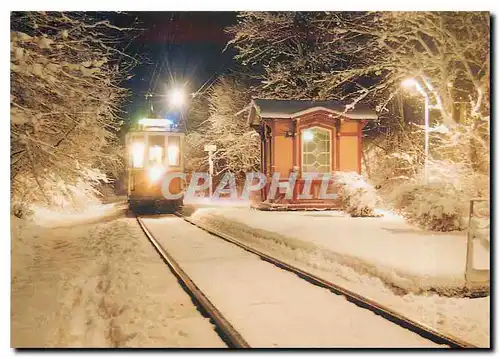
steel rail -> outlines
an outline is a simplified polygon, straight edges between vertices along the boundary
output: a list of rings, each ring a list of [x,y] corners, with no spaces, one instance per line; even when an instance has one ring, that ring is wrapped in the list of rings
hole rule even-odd
[[[453,336],[441,333],[423,323],[408,318],[395,311],[376,302],[315,275],[267,254],[250,246],[231,236],[202,224],[195,222],[176,211],[174,214],[189,223],[207,232],[258,256],[263,260],[283,269],[293,273],[311,283],[318,286],[328,289],[338,295],[342,295],[349,301],[360,307],[367,309],[380,316],[423,337],[432,341],[438,344],[443,344],[455,349],[472,348],[479,348],[479,347]]]
[[[141,228],[147,237],[161,257],[181,283],[181,284],[188,295],[194,299],[196,304],[210,317],[215,324],[221,337],[230,348],[250,348],[250,346],[215,306],[211,302],[196,285],[173,258],[161,245],[154,237],[140,217],[136,216],[137,220]]]

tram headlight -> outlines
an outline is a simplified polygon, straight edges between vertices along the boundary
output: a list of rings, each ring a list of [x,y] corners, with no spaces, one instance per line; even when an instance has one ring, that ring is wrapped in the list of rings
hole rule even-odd
[[[143,167],[144,163],[144,147],[145,149],[144,143],[140,142],[136,142],[132,144],[131,148],[132,164],[134,168],[139,168]]]
[[[154,166],[149,168],[148,173],[149,180],[152,182],[157,182],[162,176],[166,171],[165,167],[161,165],[156,165]]]

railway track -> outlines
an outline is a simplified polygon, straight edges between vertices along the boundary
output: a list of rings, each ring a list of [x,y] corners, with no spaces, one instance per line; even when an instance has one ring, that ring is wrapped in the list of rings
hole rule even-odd
[[[183,270],[175,260],[160,244],[153,236],[139,216],[136,216],[137,220],[141,228],[149,240],[177,278],[184,289],[195,302],[204,314],[211,318],[216,327],[217,332],[229,348],[250,348],[250,346],[221,313],[210,301]]]
[[[369,310],[374,313],[437,344],[446,345],[453,349],[478,348],[473,345],[458,338],[443,334],[426,325],[407,318],[391,309],[310,273],[264,253],[246,244],[231,236],[195,222],[179,213],[175,213],[176,216],[204,231],[223,240],[239,247],[282,269],[293,273],[310,283],[320,287],[328,289],[335,294],[343,296],[350,302],[362,308]],[[154,237],[141,218],[137,215],[137,220],[143,231],[162,258],[176,276],[186,292],[190,295],[203,313],[211,318],[216,327],[216,331],[230,348],[250,348],[250,346],[241,335],[202,292],[174,259],[160,244]]]
[[[293,273],[305,280],[315,285],[328,289],[335,294],[344,296],[349,301],[362,308],[367,309],[380,316],[423,337],[432,341],[438,344],[443,344],[455,349],[474,348],[479,348],[471,344],[456,337],[443,334],[424,324],[410,319],[391,309],[331,282],[303,270],[274,257],[270,256],[263,252],[247,245],[239,240],[231,236],[191,220],[180,213],[176,211],[175,215],[189,223],[207,232],[258,256],[263,260],[283,269]]]

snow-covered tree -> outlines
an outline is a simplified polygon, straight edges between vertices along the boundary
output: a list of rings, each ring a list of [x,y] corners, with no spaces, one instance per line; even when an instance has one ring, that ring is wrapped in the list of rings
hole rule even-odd
[[[468,112],[472,115],[480,113],[489,115],[489,50],[489,14],[485,12],[384,12],[369,14],[339,21],[338,26],[332,30],[339,50],[346,43],[357,44],[356,53],[348,68],[333,73],[323,81],[325,91],[333,91],[348,82],[356,83],[360,89],[350,92],[348,96],[356,99],[367,96],[379,98],[378,104],[382,105],[401,89],[401,82],[408,77],[415,78],[429,95],[432,103],[441,116],[441,120],[448,125],[453,125],[455,102],[469,102]]]
[[[233,37],[229,44],[235,47],[238,52],[236,59],[246,66],[251,66],[253,70],[260,74],[261,85],[256,88],[260,95],[271,98],[288,98],[311,99],[326,98],[321,82],[334,66],[338,66],[342,61],[343,54],[331,51],[331,37],[330,30],[335,24],[335,16],[322,12],[241,12],[238,17],[238,23],[226,30]]]
[[[249,128],[244,114],[236,115],[250,103],[251,97],[245,86],[237,79],[230,77],[221,77],[209,91],[207,97],[208,107],[201,107],[195,106],[195,110],[190,112],[189,117],[199,123],[197,127],[186,136],[186,148],[187,168],[191,171],[208,171],[207,153],[203,150],[205,144],[214,144],[218,147],[214,155],[214,172],[215,176],[230,172],[244,178],[244,173],[258,169],[260,154],[260,143],[258,133]],[[201,120],[203,113],[203,108],[205,108],[205,120]]]
[[[424,131],[423,127],[424,101],[420,95],[411,96],[401,85],[406,78],[414,78],[427,95],[431,106],[430,159],[431,165],[447,169],[435,172],[430,181],[448,184],[454,167],[461,180],[454,190],[468,194],[457,197],[455,205],[462,206],[473,193],[487,196],[488,190],[484,185],[489,174],[490,68],[490,18],[488,12],[348,12],[274,13],[242,13],[237,24],[228,30],[233,36],[231,43],[238,51],[237,59],[260,70],[260,90],[269,97],[339,99],[347,103],[346,111],[361,101],[369,103],[378,110],[380,120],[366,127],[365,131],[371,138],[365,141],[365,171],[378,180],[377,187],[396,179],[406,181],[421,178],[423,169],[424,157]],[[460,206],[455,212],[463,212]]]
[[[51,205],[56,196],[73,197],[72,192],[79,191],[95,194],[94,189],[97,183],[107,180],[107,174],[116,174],[122,165],[116,132],[119,128],[118,107],[126,92],[120,85],[127,65],[123,54],[117,49],[122,31],[105,20],[100,20],[87,14],[77,13],[29,12],[12,14],[11,25],[11,173],[13,201],[30,202],[42,200]]]
[[[472,113],[489,112],[489,14],[484,12],[254,12],[244,12],[239,15],[238,23],[227,30],[234,38],[228,43],[238,49],[237,60],[261,70],[262,87],[271,95],[286,97],[350,98],[354,103],[365,98],[383,107],[400,89],[402,80],[408,77],[415,77],[431,95],[434,103],[445,121],[451,121],[455,101],[461,98],[470,103]]]

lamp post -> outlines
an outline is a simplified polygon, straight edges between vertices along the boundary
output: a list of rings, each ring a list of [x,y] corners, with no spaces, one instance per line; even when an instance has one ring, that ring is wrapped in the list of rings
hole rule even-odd
[[[213,154],[216,150],[217,149],[216,145],[212,144],[208,145],[204,145],[204,151],[208,152],[209,172],[209,198],[212,199],[213,191],[213,186],[212,182],[213,178]]]
[[[418,81],[413,78],[408,78],[402,82],[402,86],[409,89],[415,88],[424,98],[425,113],[424,116],[424,177],[424,184],[428,184],[428,168],[429,146],[429,112],[430,106],[429,101],[429,97],[427,93],[419,83]]]

